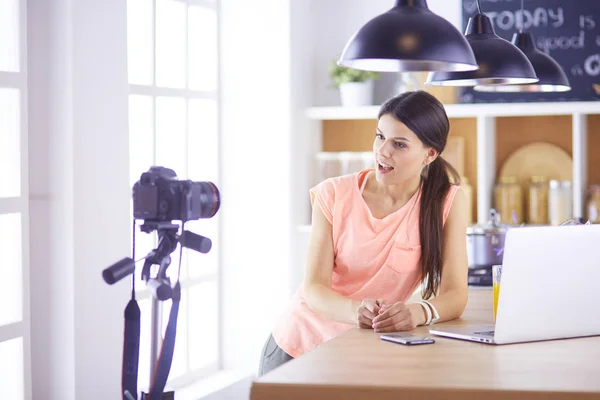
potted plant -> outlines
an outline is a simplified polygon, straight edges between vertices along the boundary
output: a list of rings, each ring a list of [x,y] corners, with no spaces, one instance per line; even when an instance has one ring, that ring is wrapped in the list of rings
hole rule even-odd
[[[335,87],[339,89],[341,97],[342,106],[359,106],[372,105],[373,101],[373,82],[380,78],[380,73],[365,71],[340,66],[334,61],[330,69],[330,76]]]

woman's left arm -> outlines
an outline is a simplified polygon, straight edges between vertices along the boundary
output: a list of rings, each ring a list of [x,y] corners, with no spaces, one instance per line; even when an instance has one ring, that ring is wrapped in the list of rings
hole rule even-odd
[[[440,286],[438,295],[429,301],[436,309],[440,318],[437,322],[452,320],[461,316],[465,308],[468,298],[468,266],[466,242],[467,214],[467,203],[465,194],[462,190],[458,189],[453,200],[443,231],[442,264]],[[415,303],[407,304],[403,302],[398,302],[392,305],[382,307],[378,316],[373,319],[373,327],[376,332],[389,332],[411,330],[425,323],[427,317],[422,305]]]
[[[442,265],[440,286],[438,295],[429,301],[437,310],[440,318],[438,322],[451,320],[461,316],[467,303],[468,297],[468,266],[466,240],[466,231],[468,223],[467,216],[467,203],[465,193],[459,188],[456,193],[443,229]],[[425,312],[420,304],[408,304],[410,311],[418,320],[417,325],[425,324]]]

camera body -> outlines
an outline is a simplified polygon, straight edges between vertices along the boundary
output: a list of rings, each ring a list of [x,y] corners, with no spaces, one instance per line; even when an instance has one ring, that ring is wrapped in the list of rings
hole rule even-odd
[[[132,190],[133,208],[134,219],[141,219],[147,222],[163,222],[175,220],[186,221],[214,217],[220,206],[220,194],[215,184],[211,182],[196,182],[189,180],[178,180],[175,172],[171,169],[154,165],[146,172],[142,173],[140,180],[135,183]]]

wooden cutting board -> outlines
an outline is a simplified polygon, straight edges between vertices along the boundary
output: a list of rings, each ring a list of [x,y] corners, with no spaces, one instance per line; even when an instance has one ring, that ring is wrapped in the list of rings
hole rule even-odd
[[[573,164],[571,156],[563,149],[553,144],[542,142],[536,142],[521,147],[510,155],[503,164],[497,178],[512,176],[516,177],[523,190],[526,190],[530,182],[531,176],[543,176],[550,180],[554,179],[561,180],[568,180],[572,181],[573,175]]]

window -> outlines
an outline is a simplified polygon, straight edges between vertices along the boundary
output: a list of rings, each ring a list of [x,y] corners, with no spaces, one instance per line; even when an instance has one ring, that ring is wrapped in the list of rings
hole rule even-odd
[[[0,254],[2,258],[0,265],[0,273],[5,284],[0,292],[0,375],[2,382],[0,386],[0,398],[19,400],[31,398],[30,380],[29,339],[28,229],[27,145],[26,116],[26,56],[24,35],[26,27],[25,0],[0,0]]]
[[[130,163],[130,184],[134,184],[151,165],[159,165],[174,169],[180,179],[213,182],[219,186],[218,164],[218,49],[217,27],[218,7],[216,0],[128,0],[128,71],[130,87],[129,107]],[[169,387],[177,388],[216,371],[220,365],[219,344],[219,296],[218,262],[219,258],[218,227],[219,213],[214,218],[188,222],[185,228],[213,240],[213,246],[209,254],[200,254],[184,249],[181,277],[183,290],[178,323],[175,353],[169,380]],[[142,313],[142,333],[140,353],[140,385],[144,389],[148,383],[150,348],[150,318],[151,296],[139,276],[140,268],[138,264],[137,275],[138,299]],[[145,255],[156,246],[156,233],[148,234],[142,233],[136,228],[136,259]],[[171,255],[172,262],[168,270],[170,277],[176,276],[179,259],[179,249]],[[163,328],[166,327],[170,305],[170,301],[163,303]]]

